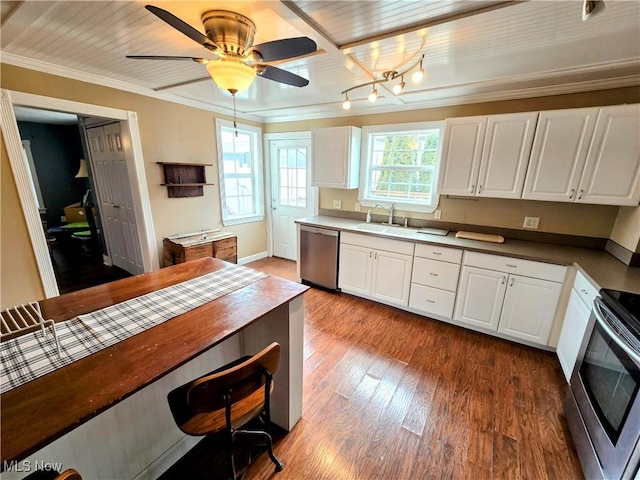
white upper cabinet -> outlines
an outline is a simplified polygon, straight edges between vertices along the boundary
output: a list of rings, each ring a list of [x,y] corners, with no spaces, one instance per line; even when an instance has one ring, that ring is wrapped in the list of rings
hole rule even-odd
[[[475,194],[487,122],[487,116],[451,118],[446,120],[442,151],[438,190],[440,194],[445,194],[463,196],[471,196]]]
[[[565,202],[572,202],[576,199],[580,180],[583,171],[599,108],[585,108],[583,109],[570,109],[541,112],[538,122],[522,198],[526,199]]]
[[[467,196],[478,196],[500,198],[521,198],[538,112],[472,117],[454,118],[446,120],[439,184],[439,194]]]
[[[640,104],[634,104],[601,108],[599,113],[581,181],[578,190],[576,201],[582,203],[637,206],[640,200]]]
[[[359,178],[360,151],[361,139],[361,128],[347,126],[345,127],[335,127],[316,129],[312,129],[312,186],[351,189],[358,188]]]
[[[488,120],[478,181],[477,196],[497,198],[520,198],[521,196],[535,130],[538,112],[496,115],[490,116]]]

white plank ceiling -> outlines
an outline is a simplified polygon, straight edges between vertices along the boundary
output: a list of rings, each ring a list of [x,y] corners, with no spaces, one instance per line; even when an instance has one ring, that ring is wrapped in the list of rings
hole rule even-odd
[[[202,32],[200,17],[204,11],[218,8],[237,11],[251,18],[257,26],[255,44],[288,37],[307,36],[318,42],[318,54],[277,63],[278,67],[310,79],[308,87],[295,88],[257,77],[250,89],[238,95],[237,104],[240,116],[266,122],[352,115],[577,92],[640,84],[640,1],[607,1],[605,11],[587,21],[581,21],[582,1],[523,1],[401,0],[333,1],[315,0],[273,1],[260,2],[240,1],[155,1],[151,4],[169,11]],[[154,96],[228,114],[232,107],[231,95],[216,88],[203,65],[188,62],[126,60],[125,55],[167,55],[207,57],[206,50],[147,11],[143,1],[33,1],[15,2],[2,0],[2,62],[17,65]],[[372,87],[351,90],[352,109],[348,112],[342,111],[343,90],[381,77],[387,70],[403,71],[425,55],[426,79],[417,86],[408,81],[404,92],[396,97],[389,91],[394,82],[378,85],[379,99],[374,103],[365,100]]]

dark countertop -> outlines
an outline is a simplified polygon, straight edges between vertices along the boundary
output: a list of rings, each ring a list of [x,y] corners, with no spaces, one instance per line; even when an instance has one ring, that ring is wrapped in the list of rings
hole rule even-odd
[[[632,292],[640,294],[640,268],[634,267],[629,267],[605,251],[578,247],[511,239],[507,239],[501,244],[455,238],[455,232],[451,232],[446,236],[440,236],[414,233],[409,235],[394,235],[383,233],[376,233],[354,229],[356,225],[364,223],[360,220],[355,220],[321,215],[297,219],[295,223],[317,227],[321,227],[365,235],[370,235],[397,240],[436,245],[479,252],[502,255],[531,260],[570,266],[575,266],[581,271],[593,282],[596,287]]]

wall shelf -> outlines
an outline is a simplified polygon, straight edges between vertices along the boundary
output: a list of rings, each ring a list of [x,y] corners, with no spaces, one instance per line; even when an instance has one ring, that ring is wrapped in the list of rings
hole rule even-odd
[[[161,162],[156,163],[162,165],[163,169],[165,182],[160,185],[168,187],[168,197],[173,198],[203,196],[203,186],[214,185],[206,182],[205,167],[214,165],[210,164],[188,163]]]

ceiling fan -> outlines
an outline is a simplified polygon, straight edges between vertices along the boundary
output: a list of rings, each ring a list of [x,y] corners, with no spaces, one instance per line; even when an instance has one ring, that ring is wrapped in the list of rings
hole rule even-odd
[[[127,58],[149,60],[182,60],[204,64],[212,78],[219,87],[230,92],[235,100],[235,94],[249,88],[256,76],[292,86],[301,87],[308,85],[309,80],[290,72],[265,63],[292,58],[315,52],[318,47],[314,41],[306,37],[289,38],[253,45],[256,28],[255,24],[247,17],[238,13],[224,10],[212,10],[204,12],[201,17],[206,35],[169,12],[149,4],[145,8],[162,20],[207,49],[213,58],[207,58],[180,56],[152,56],[128,55]]]

